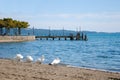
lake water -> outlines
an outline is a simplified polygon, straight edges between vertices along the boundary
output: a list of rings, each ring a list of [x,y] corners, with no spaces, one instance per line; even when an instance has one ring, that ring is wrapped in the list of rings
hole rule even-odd
[[[46,59],[45,58],[45,63],[49,63],[54,59],[57,57],[58,57],[61,59],[61,63],[66,64],[73,66],[79,67],[92,68],[98,69],[111,71],[115,71],[120,72],[120,34],[103,34],[97,33],[99,34],[88,35],[88,41],[81,41],[59,40],[61,41],[57,40],[39,40],[24,42],[5,43],[0,43],[0,57],[3,58],[14,58],[16,54],[20,53],[21,54],[25,57],[25,56],[29,55],[33,56],[35,62],[41,55],[44,55]]]

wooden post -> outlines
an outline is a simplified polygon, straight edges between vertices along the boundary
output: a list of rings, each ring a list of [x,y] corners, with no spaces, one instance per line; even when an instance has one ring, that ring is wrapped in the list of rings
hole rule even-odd
[[[49,28],[49,36],[51,36],[50,27]]]
[[[70,34],[70,40],[74,40],[73,34]]]
[[[34,25],[33,27],[33,36],[34,34]]]
[[[80,40],[80,33],[78,32],[76,36],[76,40]]]
[[[59,39],[60,41],[60,36]]]
[[[54,41],[54,36],[53,39]]]
[[[83,41],[84,38],[84,34],[82,32],[82,36],[81,37]]]
[[[87,39],[88,41],[87,36],[85,33],[84,40],[87,41]]]
[[[63,28],[63,37],[64,35],[64,26]]]
[[[66,40],[67,40],[66,36],[65,39]]]
[[[45,39],[48,40],[48,37]]]

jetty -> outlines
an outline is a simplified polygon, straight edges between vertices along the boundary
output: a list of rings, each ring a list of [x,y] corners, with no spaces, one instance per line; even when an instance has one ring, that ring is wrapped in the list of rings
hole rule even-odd
[[[63,40],[61,39],[68,40],[80,40],[87,41],[88,40],[87,35],[84,35],[83,32],[81,36],[80,33],[78,33],[74,36],[75,35],[71,34],[68,36],[50,36],[52,35],[44,36],[35,36],[36,39],[40,39],[40,40],[44,39],[49,40],[50,39],[55,40],[57,38],[59,40]]]

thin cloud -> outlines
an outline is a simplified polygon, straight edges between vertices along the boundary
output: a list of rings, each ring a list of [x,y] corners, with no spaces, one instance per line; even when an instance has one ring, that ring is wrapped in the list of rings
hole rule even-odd
[[[88,18],[92,18],[101,19],[102,18],[107,19],[111,19],[109,18],[114,19],[120,19],[120,12],[110,12],[96,13],[86,13],[82,14],[84,13],[80,14],[66,14],[68,13],[64,14],[60,13],[62,14],[39,14],[35,15],[29,14],[17,14],[19,13],[15,14],[13,13],[9,14],[5,14],[1,12],[0,13],[0,18],[6,17],[21,18],[30,19],[45,18],[64,18],[62,19],[66,18],[64,19],[69,18],[67,19],[72,18],[81,19]]]
[[[63,13],[59,14],[38,14],[34,15],[30,14],[5,14],[1,12],[0,13],[0,18],[9,17],[13,18],[14,19],[20,20],[27,21],[29,22],[31,26],[29,27],[33,27],[33,26],[37,28],[48,28],[50,26],[54,29],[60,29],[64,27],[67,29],[75,30],[76,28],[77,27],[82,26],[83,28],[83,30],[88,30],[103,31],[108,31],[106,32],[114,30],[113,32],[115,31],[120,32],[120,22],[119,24],[120,20],[120,12],[109,12],[97,13],[93,13],[77,14],[61,14]],[[112,30],[107,30],[110,29]]]
[[[97,19],[102,18],[110,18],[117,19],[115,18],[120,19],[120,12],[113,12],[115,13],[111,12],[110,13],[108,12],[109,13],[105,12],[103,13],[91,13],[77,14],[40,14],[33,17],[38,17],[51,18],[75,18],[79,19],[84,18],[99,18]]]

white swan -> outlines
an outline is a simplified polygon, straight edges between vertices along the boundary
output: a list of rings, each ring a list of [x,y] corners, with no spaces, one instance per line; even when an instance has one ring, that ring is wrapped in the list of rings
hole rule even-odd
[[[15,60],[18,61],[22,61],[23,57],[21,54],[16,54]]]
[[[51,65],[55,65],[60,63],[60,59],[58,58],[54,59],[50,64]]]
[[[30,56],[27,56],[26,58],[26,62],[32,62],[33,60],[34,59]]]
[[[43,54],[40,58],[38,58],[37,62],[41,64],[42,63],[44,63],[42,62],[46,59],[45,58]]]

